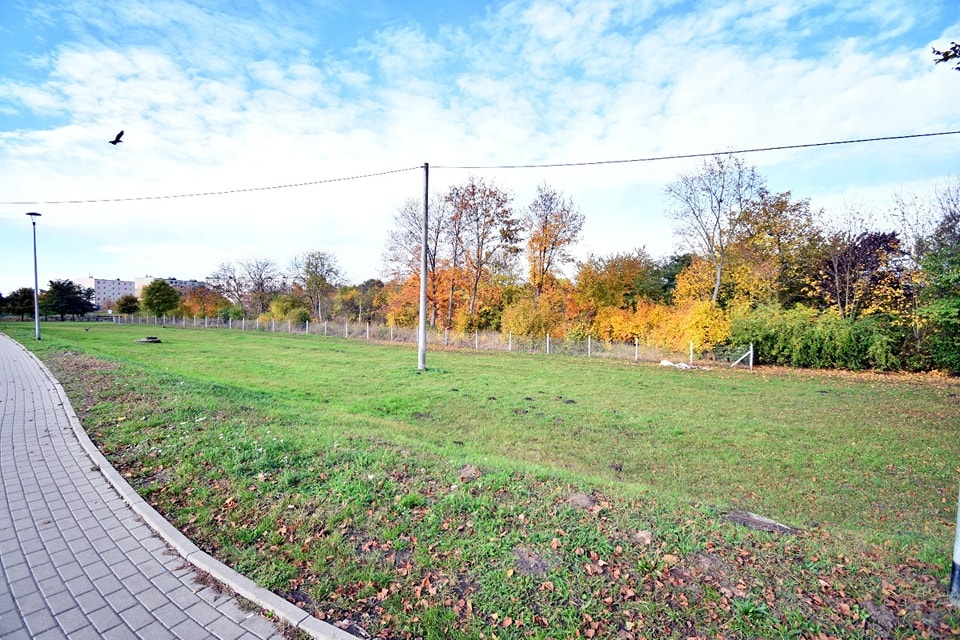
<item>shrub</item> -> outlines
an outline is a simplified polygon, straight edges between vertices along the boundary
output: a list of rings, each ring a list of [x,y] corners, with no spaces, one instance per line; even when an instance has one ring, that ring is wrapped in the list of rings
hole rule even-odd
[[[843,318],[832,312],[819,313],[812,309],[800,305],[788,311],[776,306],[765,306],[733,320],[731,328],[731,341],[742,344],[753,342],[755,349],[755,361],[764,364],[774,364],[810,368],[825,368],[895,370],[904,366],[899,355],[906,336],[884,316],[869,316],[857,319]]]

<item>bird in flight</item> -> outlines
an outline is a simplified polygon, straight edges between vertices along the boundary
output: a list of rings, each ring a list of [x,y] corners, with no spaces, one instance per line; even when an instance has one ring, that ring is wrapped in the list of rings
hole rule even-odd
[[[110,144],[115,145],[122,142],[121,138],[124,134],[124,130],[121,130],[115,137],[113,140],[109,141]]]

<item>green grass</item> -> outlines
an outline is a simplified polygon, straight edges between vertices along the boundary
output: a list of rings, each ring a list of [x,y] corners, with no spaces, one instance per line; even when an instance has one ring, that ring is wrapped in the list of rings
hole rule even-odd
[[[724,635],[728,637],[912,637],[922,631],[945,636],[960,623],[944,597],[953,538],[960,446],[960,383],[945,378],[734,370],[688,371],[582,358],[430,351],[427,371],[417,372],[414,349],[313,336],[153,328],[163,344],[139,344],[144,328],[89,324],[45,324],[43,342],[32,341],[31,324],[0,325],[1,329],[36,351],[61,378],[92,437],[144,495],[200,545],[272,589],[299,599],[318,616],[351,620],[373,634],[395,637],[614,637]],[[739,529],[721,517],[731,508],[753,511],[801,529],[795,537]],[[863,612],[868,600],[897,619],[892,628]],[[587,492],[597,505],[579,510],[567,502],[573,492]],[[480,479],[460,479],[460,469],[470,463],[481,470]]]

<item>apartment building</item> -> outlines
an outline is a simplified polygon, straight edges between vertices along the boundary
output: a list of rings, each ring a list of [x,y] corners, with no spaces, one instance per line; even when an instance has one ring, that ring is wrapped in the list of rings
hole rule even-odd
[[[142,294],[144,288],[156,280],[164,280],[182,295],[184,295],[197,288],[204,285],[206,283],[195,280],[180,280],[174,277],[163,278],[159,278],[152,276],[141,277],[135,278],[135,295],[139,298]]]
[[[134,295],[135,291],[135,283],[132,281],[128,281],[117,279],[101,279],[91,276],[84,278],[78,278],[74,283],[86,288],[94,289],[93,301],[96,306],[101,309],[108,307],[125,295]]]

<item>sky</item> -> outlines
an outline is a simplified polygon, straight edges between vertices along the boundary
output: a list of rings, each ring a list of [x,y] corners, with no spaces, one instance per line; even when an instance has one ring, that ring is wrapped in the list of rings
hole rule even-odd
[[[575,252],[578,258],[644,249],[656,258],[681,251],[664,188],[682,174],[696,172],[703,158],[658,158],[960,130],[960,72],[934,63],[932,52],[960,39],[960,9],[955,0],[522,0],[445,2],[364,0],[4,0],[0,5],[0,294],[33,285],[32,229],[27,212],[35,212],[40,289],[52,279],[166,277],[203,280],[224,263],[267,258],[286,269],[295,255],[323,250],[336,256],[348,282],[384,276],[382,257],[397,209],[410,198],[422,199],[428,163],[430,193],[439,193],[476,176],[511,192],[518,213],[533,200],[538,185],[548,184],[574,202],[587,219]],[[927,197],[960,174],[960,134],[743,154],[774,192],[789,191],[828,218],[856,209],[881,223],[896,195]],[[495,167],[550,164],[575,166],[508,169]],[[107,144],[122,129],[122,144]]]

